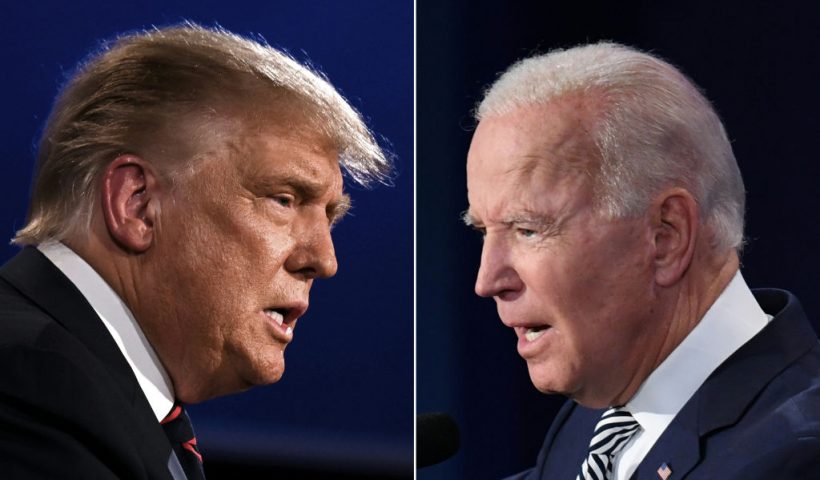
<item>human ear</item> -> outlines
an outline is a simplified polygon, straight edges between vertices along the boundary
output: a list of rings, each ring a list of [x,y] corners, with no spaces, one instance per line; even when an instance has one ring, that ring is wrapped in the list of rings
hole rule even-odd
[[[655,281],[662,286],[672,286],[680,280],[689,268],[693,258],[699,227],[699,216],[698,205],[694,198],[687,190],[680,188],[665,190],[653,203],[653,222],[655,249],[654,265],[655,269]]]
[[[127,250],[138,253],[145,252],[152,244],[154,237],[154,226],[159,209],[160,186],[158,176],[149,163],[135,155],[121,155],[111,162],[103,171],[101,194],[103,216],[108,231],[114,241]]]

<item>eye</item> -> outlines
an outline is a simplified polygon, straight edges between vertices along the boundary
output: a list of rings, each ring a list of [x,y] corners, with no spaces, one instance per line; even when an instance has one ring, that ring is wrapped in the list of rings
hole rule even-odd
[[[292,195],[284,194],[275,195],[270,197],[274,202],[280,206],[288,208],[292,206],[294,202],[294,198]]]
[[[538,232],[535,231],[535,230],[523,228],[517,228],[516,231],[517,235],[524,238],[531,238],[536,236]]]

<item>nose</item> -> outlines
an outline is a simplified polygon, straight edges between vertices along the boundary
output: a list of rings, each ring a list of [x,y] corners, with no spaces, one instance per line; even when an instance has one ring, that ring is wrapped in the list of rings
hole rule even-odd
[[[285,264],[285,268],[292,273],[300,275],[307,279],[322,278],[329,278],[336,274],[338,268],[329,222],[323,210],[321,214],[312,219],[301,222],[299,226],[295,226],[293,231],[295,246]]]
[[[501,297],[520,290],[523,286],[523,282],[516,271],[512,262],[512,253],[509,246],[500,238],[487,234],[485,238],[482,250],[480,266],[475,285],[475,293],[482,297]]]

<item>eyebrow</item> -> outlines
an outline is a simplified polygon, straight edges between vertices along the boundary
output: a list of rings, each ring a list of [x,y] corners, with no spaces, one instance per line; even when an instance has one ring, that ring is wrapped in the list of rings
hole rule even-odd
[[[471,227],[475,227],[479,223],[475,217],[470,213],[469,209],[463,211],[460,215],[461,220],[466,226]]]
[[[524,210],[512,214],[504,218],[501,222],[505,224],[526,223],[536,223],[546,225],[555,224],[557,220],[551,215],[530,210]]]
[[[498,223],[510,226],[517,223],[536,223],[545,226],[552,226],[557,224],[557,219],[551,215],[526,209],[507,216]],[[473,227],[481,226],[482,222],[471,214],[469,209],[461,213],[461,219],[466,226]]]
[[[286,185],[290,186],[295,189],[298,195],[307,200],[315,199],[321,195],[323,189],[321,184],[302,177],[287,176],[278,180]],[[339,199],[331,202],[326,206],[326,213],[331,225],[338,223],[350,210],[352,206],[352,202],[349,195],[342,193]]]
[[[348,214],[352,207],[352,201],[349,195],[343,193],[340,200],[330,203],[326,209],[328,217],[332,225],[337,223]]]
[[[319,196],[322,191],[322,186],[319,182],[313,181],[303,176],[287,175],[280,176],[274,174],[265,176],[259,179],[259,184],[266,187],[272,188],[278,185],[286,185],[292,188],[302,197],[311,199]]]
[[[278,185],[285,185],[293,188],[300,197],[309,200],[315,199],[321,195],[323,191],[323,185],[319,182],[313,181],[302,176],[287,175],[283,176],[275,175],[269,175],[258,179],[256,183],[257,187],[268,188],[273,188]],[[341,220],[352,209],[352,200],[348,194],[342,193],[341,197],[337,200],[330,202],[326,208],[327,216],[331,223],[334,224]]]

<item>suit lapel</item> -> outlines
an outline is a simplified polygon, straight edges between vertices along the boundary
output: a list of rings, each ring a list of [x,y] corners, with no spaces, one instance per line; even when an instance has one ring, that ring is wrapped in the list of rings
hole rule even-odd
[[[754,292],[757,300],[766,312],[779,312],[773,320],[757,335],[739,349],[716,370],[686,404],[652,448],[631,478],[635,480],[659,480],[658,470],[665,462],[672,471],[669,480],[682,479],[700,460],[701,443],[713,432],[737,422],[760,391],[781,371],[812,348],[816,342],[816,335],[806,321],[798,301],[788,292],[772,290]]]
[[[587,455],[590,439],[604,409],[590,409],[577,404],[569,399],[556,417],[551,426],[539,455],[537,466],[533,475],[525,478],[552,479],[575,479],[579,472],[582,464]]]
[[[0,276],[27,298],[43,310],[87,347],[105,367],[127,403],[131,408],[131,412],[123,412],[121,429],[131,432],[132,438],[139,439],[135,445],[147,460],[146,467],[152,475],[161,478],[167,476],[169,472],[156,469],[168,468],[171,449],[166,437],[135,377],[134,373],[108,331],[94,310],[70,280],[40,252],[34,248],[27,247],[0,268]]]
[[[698,431],[698,408],[690,408],[691,400],[679,413],[640,464],[631,478],[635,480],[660,480],[658,472],[664,463],[673,471],[670,480],[683,478],[700,460],[700,439]]]
[[[94,310],[69,279],[40,252],[34,248],[27,247],[0,269],[0,276],[5,279],[22,294],[46,312],[56,321],[75,336],[98,358],[107,366],[126,398],[132,399],[138,387],[136,380],[130,367],[116,344]]]

